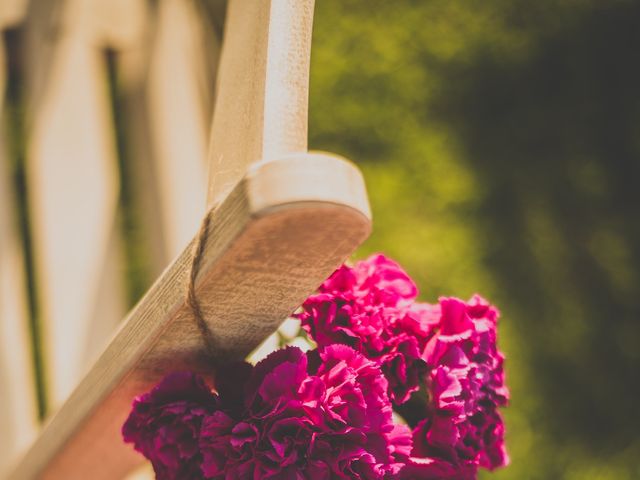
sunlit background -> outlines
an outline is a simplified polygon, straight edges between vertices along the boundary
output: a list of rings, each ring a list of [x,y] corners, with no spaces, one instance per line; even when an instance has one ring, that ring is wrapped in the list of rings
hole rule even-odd
[[[374,216],[374,232],[356,256],[382,251],[399,261],[419,283],[422,300],[435,301],[440,294],[466,298],[477,291],[501,308],[500,343],[508,358],[507,373],[513,399],[506,415],[511,466],[480,478],[524,480],[633,480],[640,476],[640,2],[618,0],[419,0],[317,0],[312,53],[310,104],[310,148],[339,153],[355,161],[364,172]],[[30,1],[0,0],[2,118],[0,152],[0,318],[0,395],[31,395],[38,402],[23,402],[19,415],[2,412],[0,426],[9,432],[18,417],[42,416],[56,408],[76,378],[54,380],[60,365],[86,365],[126,311],[193,234],[204,210],[206,144],[214,98],[213,88],[223,21],[224,2],[212,0],[109,1],[105,0]],[[52,325],[77,317],[84,348],[55,356]]]

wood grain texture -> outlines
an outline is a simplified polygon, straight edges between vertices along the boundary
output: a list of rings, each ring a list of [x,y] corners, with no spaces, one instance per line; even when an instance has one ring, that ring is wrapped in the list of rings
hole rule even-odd
[[[316,154],[292,156],[254,167],[213,212],[196,286],[197,295],[206,314],[208,325],[215,337],[218,359],[241,359],[276,328],[366,237],[370,230],[370,214],[362,178],[356,167],[337,157]],[[130,314],[110,344],[67,402],[53,418],[9,477],[16,480],[37,478],[70,480],[91,478],[96,480],[121,478],[142,461],[130,446],[122,442],[120,428],[127,415],[133,398],[147,389],[170,370],[189,369],[212,375],[211,362],[205,358],[206,349],[185,301],[185,291],[192,259],[190,245],[164,273]]]
[[[307,152],[308,83],[313,12],[314,0],[229,0],[222,51],[217,81],[217,89],[209,155],[208,205],[212,206],[219,202],[244,175],[249,165],[258,161],[272,159],[291,152]]]

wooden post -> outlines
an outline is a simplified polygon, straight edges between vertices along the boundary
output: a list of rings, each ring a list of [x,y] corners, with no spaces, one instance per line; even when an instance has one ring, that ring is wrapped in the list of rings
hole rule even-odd
[[[209,175],[208,204],[212,206],[219,202],[243,176],[252,163],[271,160],[291,152],[307,152],[308,108],[308,91],[311,37],[314,0],[231,0],[228,5],[227,16],[219,74],[209,156]]]

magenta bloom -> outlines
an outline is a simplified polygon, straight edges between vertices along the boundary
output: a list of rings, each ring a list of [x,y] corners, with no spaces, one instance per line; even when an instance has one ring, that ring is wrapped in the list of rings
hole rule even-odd
[[[215,379],[216,394],[211,391],[201,378],[187,372],[168,375],[153,391],[136,399],[132,411],[123,428],[124,439],[151,460],[159,480],[205,479],[210,480],[278,479],[293,480],[357,479],[365,480],[475,480],[479,468],[493,469],[508,463],[504,442],[504,424],[499,411],[509,400],[503,369],[504,357],[497,347],[498,310],[476,295],[468,303],[454,298],[441,298],[436,306],[416,302],[417,288],[408,276],[396,263],[379,254],[351,267],[342,266],[320,287],[320,292],[306,300],[298,317],[320,348],[306,354],[294,346],[276,351],[255,366],[242,362],[221,367]],[[402,405],[402,412],[415,428],[392,424],[392,404]],[[406,401],[421,385],[426,390]]]
[[[305,329],[321,348],[337,343],[349,345],[369,358],[379,364],[389,384],[389,395],[395,404],[404,403],[414,391],[418,389],[420,380],[426,372],[426,365],[421,355],[438,319],[438,312],[428,305],[416,303],[417,289],[414,283],[398,264],[381,255],[375,255],[366,260],[359,262],[353,267],[343,266],[321,285],[319,293],[310,297],[303,305],[303,312],[298,315]]]
[[[387,384],[377,365],[346,346],[336,345],[327,348],[309,363],[307,356],[298,349],[290,347],[273,353],[255,367],[245,386],[245,411],[240,420],[233,423],[227,415],[219,413],[206,419],[203,425],[200,445],[204,460],[201,467],[207,479],[238,479],[249,478],[272,479],[327,479],[331,478],[356,479],[379,479],[400,469],[400,465],[395,465],[394,454],[410,442],[409,433],[393,426],[391,415],[391,406],[386,394]]]
[[[133,409],[123,427],[122,431],[125,442],[133,443],[135,448],[151,461],[158,480],[192,480],[201,477],[200,468],[201,456],[198,444],[201,424],[204,418],[217,408],[216,399],[202,379],[194,374],[186,372],[177,372],[169,375],[150,392],[139,397],[134,402]]]
[[[425,351],[425,359],[430,368],[429,379],[429,389],[432,415],[420,423],[414,431],[411,472],[423,471],[425,475],[414,478],[431,478],[428,473],[450,465],[462,472],[469,472],[478,467],[492,469],[508,464],[508,458],[504,444],[504,425],[497,408],[507,404],[509,393],[504,383],[503,356],[496,346],[496,326],[499,312],[479,296],[474,296],[469,303],[453,298],[440,298],[442,314],[439,333],[430,340]],[[470,473],[464,473],[471,478],[476,478]]]

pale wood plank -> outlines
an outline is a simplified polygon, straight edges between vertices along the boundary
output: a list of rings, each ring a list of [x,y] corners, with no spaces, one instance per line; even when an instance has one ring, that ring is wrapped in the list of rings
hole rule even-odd
[[[90,21],[94,0],[77,0],[63,3],[60,16],[53,25],[44,23],[44,28],[57,28],[46,73],[37,101],[33,106],[33,122],[29,137],[28,175],[36,267],[42,317],[46,379],[49,401],[54,408],[62,403],[75,386],[95,356],[95,345],[106,341],[105,332],[112,332],[125,311],[121,280],[116,271],[108,276],[104,268],[116,262],[117,257],[109,257],[114,236],[118,184],[113,130],[103,57],[96,44],[96,21]],[[96,301],[105,306],[100,311],[100,330],[90,323],[96,312]],[[102,294],[110,301],[99,301]]]
[[[117,51],[121,51],[136,47],[145,31],[148,18],[148,6],[146,0],[65,0],[69,4],[68,11],[73,13],[67,17],[68,28],[73,29],[81,28],[92,38],[95,45],[99,47],[108,47]]]
[[[0,396],[2,406],[0,410],[0,478],[2,469],[19,453],[26,448],[35,436],[37,428],[37,408],[31,339],[29,334],[26,292],[27,285],[24,270],[23,249],[16,230],[15,205],[10,186],[8,153],[4,129],[3,103],[5,88],[5,51],[3,42],[0,38]]]
[[[212,85],[208,84],[206,77],[207,56],[217,58],[219,54],[219,46],[212,35],[205,31],[206,25],[191,0],[163,0],[158,4],[157,21],[151,57],[148,81],[149,116],[160,196],[160,209],[168,258],[174,258],[182,250],[196,230],[205,211],[206,166],[207,142],[210,121],[208,117]]]
[[[23,20],[27,6],[27,0],[3,0],[0,10],[0,31],[7,28],[12,27],[18,24]]]
[[[146,13],[145,32],[135,45],[118,51],[117,60],[121,99],[120,107],[124,126],[126,171],[134,204],[143,214],[139,216],[139,228],[147,246],[145,268],[156,278],[190,239],[204,213],[206,174],[206,146],[212,108],[213,89],[221,41],[212,27],[212,16],[221,13],[219,4],[211,11],[203,9],[201,3],[193,0],[164,0],[154,4]]]
[[[370,232],[369,211],[362,178],[355,166],[334,157],[302,154],[255,167],[214,212],[207,236],[201,268],[196,283],[196,290],[222,359],[242,358],[263,339],[307,297],[360,243]],[[146,390],[169,370],[186,369],[211,373],[211,366],[204,354],[206,350],[185,300],[185,293],[191,262],[191,249],[187,248],[166,271],[131,313],[113,340],[67,402],[51,421],[9,478],[24,480],[33,478],[64,479],[86,479],[89,472],[92,479],[118,479],[128,472],[142,460],[120,437],[120,428],[127,415],[133,398]]]
[[[228,4],[222,55],[218,77],[216,103],[211,135],[209,158],[208,204],[214,205],[226,196],[235,183],[240,180],[251,163],[262,160],[268,160],[290,152],[303,152],[307,150],[308,79],[314,0],[230,0]]]
[[[162,204],[152,129],[149,88],[150,79],[149,70],[156,36],[158,3],[151,5],[145,3],[143,28],[137,41],[118,51],[115,57],[119,95],[116,107],[119,111],[123,140],[123,176],[129,183],[122,186],[130,197],[130,202],[137,231],[134,241],[144,244],[144,258],[139,257],[141,282],[149,281],[158,277],[174,257],[169,256],[164,226],[163,216],[159,209]]]
[[[245,167],[258,161],[267,162],[289,152],[307,150],[307,114],[309,61],[314,1],[294,2],[278,0],[263,2],[244,2],[231,0],[227,16],[223,59],[220,64],[217,93],[220,100],[216,103],[212,132],[212,147],[209,158],[208,202],[213,204],[224,195]],[[279,332],[274,332],[248,356],[249,361],[258,361],[279,345]],[[240,145],[245,145],[249,148],[237,155]]]
[[[123,269],[124,261],[123,257],[121,233],[117,225],[114,225],[107,240],[106,249],[103,256],[95,260],[98,267],[98,275],[96,279],[96,285],[91,305],[91,310],[85,320],[87,337],[83,338],[79,347],[83,349],[80,354],[85,364],[82,370],[82,374],[94,362],[112,336],[117,326],[127,310],[125,286],[123,279]]]

